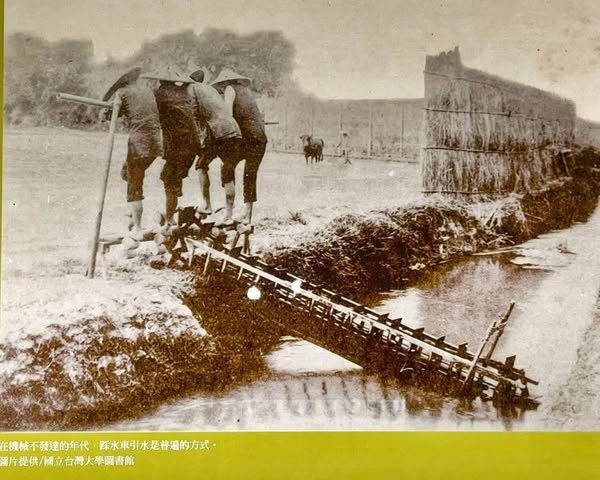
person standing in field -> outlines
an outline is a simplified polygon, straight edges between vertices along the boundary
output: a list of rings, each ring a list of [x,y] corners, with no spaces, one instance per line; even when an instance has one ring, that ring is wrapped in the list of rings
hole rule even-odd
[[[244,192],[244,211],[241,222],[249,224],[251,221],[253,206],[257,199],[257,175],[260,164],[264,156],[267,142],[263,119],[250,88],[251,80],[228,69],[223,69],[211,84],[216,90],[222,93],[229,110],[240,127],[242,138],[236,153],[232,160],[223,163],[222,174],[222,181],[226,195],[226,213],[223,221],[224,225],[233,224],[233,210],[235,199],[235,168],[238,162],[245,159],[243,188]]]
[[[200,69],[191,73],[190,77],[196,82],[190,85],[189,90],[194,102],[196,123],[199,129],[206,129],[206,138],[204,144],[198,153],[198,159],[196,163],[196,168],[199,172],[199,178],[202,201],[200,208],[201,213],[212,214],[212,208],[210,194],[210,182],[208,174],[209,165],[215,157],[220,157],[223,163],[222,174],[222,184],[228,179],[229,167],[224,166],[233,164],[235,170],[236,156],[239,151],[239,143],[242,137],[240,129],[232,114],[231,110],[226,104],[224,100],[214,87],[204,83],[204,71]]]
[[[344,164],[351,164],[351,162],[349,158],[349,137],[347,133],[348,132],[342,132],[342,134],[340,144],[340,149],[342,157],[345,159]]]
[[[129,134],[127,156],[121,171],[121,178],[127,182],[127,200],[130,211],[130,221],[131,237],[139,241],[143,236],[142,226],[143,204],[143,187],[145,172],[157,157],[161,156],[161,129],[158,110],[153,91],[146,82],[138,80],[141,72],[141,68],[135,68],[124,75],[111,87],[102,100],[107,101],[115,94],[119,95],[121,99],[121,107],[118,115],[123,117]]]
[[[161,179],[164,185],[166,200],[166,221],[170,224],[174,222],[173,217],[177,209],[178,198],[182,195],[182,182],[187,176],[201,146],[202,138],[196,124],[193,98],[188,91],[189,84],[193,83],[192,79],[173,67],[168,67],[162,72],[146,74],[142,77],[160,80],[160,85],[155,94],[163,136],[163,156],[165,163],[161,173]]]

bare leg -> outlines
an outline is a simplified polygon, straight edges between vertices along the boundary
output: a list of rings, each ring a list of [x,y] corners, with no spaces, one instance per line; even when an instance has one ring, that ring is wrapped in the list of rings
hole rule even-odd
[[[244,168],[244,213],[241,222],[250,224],[252,219],[253,206],[257,199],[257,178],[258,172],[264,153],[264,146],[257,145],[252,150],[246,161]]]
[[[254,203],[255,202],[245,202],[244,207],[244,212],[241,221],[243,223],[251,224],[253,207]]]
[[[201,204],[200,209],[209,214],[212,213],[211,201],[210,196],[210,178],[209,180],[208,170],[202,169],[202,167],[199,171],[199,181],[203,204]]]
[[[225,216],[223,220],[225,224],[232,222],[233,218],[233,211],[235,199],[235,184],[232,180],[224,185],[225,193],[226,204],[225,209]]]
[[[136,201],[128,202],[130,210],[131,220],[133,224],[131,229],[134,236],[139,236],[142,232],[142,228],[141,223],[143,211],[143,203],[141,199]]]
[[[166,192],[166,213],[167,223],[171,224],[175,222],[173,218],[177,208],[178,199],[177,195],[171,192]]]

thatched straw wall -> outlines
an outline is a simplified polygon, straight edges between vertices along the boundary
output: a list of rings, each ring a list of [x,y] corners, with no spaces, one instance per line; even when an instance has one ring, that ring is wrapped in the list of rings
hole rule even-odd
[[[576,113],[574,103],[558,96],[532,87],[508,81],[486,73],[463,66],[458,49],[427,58],[425,70],[425,145],[422,159],[424,191],[432,192],[485,193],[498,194],[515,191],[531,191],[564,174],[560,151],[573,143]]]

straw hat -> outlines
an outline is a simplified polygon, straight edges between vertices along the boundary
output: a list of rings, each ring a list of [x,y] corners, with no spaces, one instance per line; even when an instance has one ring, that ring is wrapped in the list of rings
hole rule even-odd
[[[196,70],[195,70],[189,75],[191,79],[198,83],[203,83],[205,79],[205,74],[204,70],[201,68]]]
[[[230,69],[223,69],[219,74],[215,80],[210,83],[214,87],[219,84],[223,84],[232,82],[236,82],[240,83],[244,85],[250,85],[252,81],[250,78],[241,75],[237,73]]]
[[[118,90],[127,86],[136,81],[140,76],[142,68],[138,67],[135,67],[124,74],[109,88],[103,97],[103,101],[108,101]]]
[[[192,79],[177,68],[173,66],[168,66],[157,71],[141,75],[142,78],[147,78],[176,83],[176,82],[185,83],[193,83]]]
[[[195,82],[199,83],[203,83],[207,78],[205,67],[202,67],[190,60],[187,67],[187,71],[191,72],[189,75]]]

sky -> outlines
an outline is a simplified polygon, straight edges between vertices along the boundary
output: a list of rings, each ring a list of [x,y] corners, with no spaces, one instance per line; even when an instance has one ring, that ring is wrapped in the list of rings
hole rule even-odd
[[[242,34],[260,30],[281,30],[296,46],[295,79],[304,90],[323,98],[417,98],[423,96],[423,73],[425,57],[459,46],[463,64],[550,91],[571,99],[576,103],[578,116],[600,122],[600,0],[457,0],[453,1],[411,0],[44,0],[5,0],[5,34],[17,31],[29,31],[50,40],[65,38],[90,38],[94,43],[96,60],[102,61],[109,55],[119,60],[128,57],[146,40],[154,39],[162,34],[192,29],[198,34],[208,27],[231,29]]]

